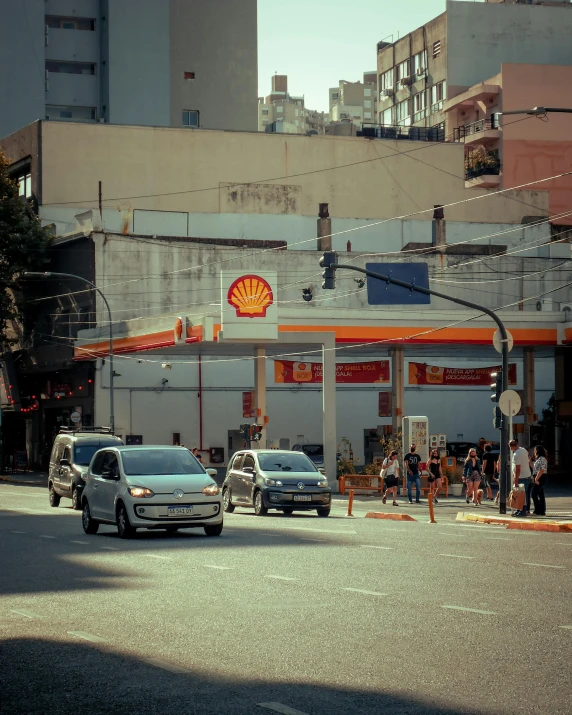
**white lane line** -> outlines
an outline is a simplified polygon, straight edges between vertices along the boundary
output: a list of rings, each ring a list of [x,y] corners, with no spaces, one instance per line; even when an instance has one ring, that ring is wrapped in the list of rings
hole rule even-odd
[[[22,609],[11,609],[13,613],[15,613],[26,617],[30,619],[34,619],[38,618],[40,619],[44,617],[43,615],[37,614],[31,611]]]
[[[267,575],[263,576],[266,578],[279,580],[290,581],[298,581],[299,579],[291,577],[289,577],[278,575],[267,574]]]
[[[22,531],[11,531],[11,533],[16,534],[25,534],[28,532]]]
[[[96,635],[81,631],[68,631],[67,633],[72,636],[80,638],[87,641],[96,643],[101,642],[106,642],[106,640]]]
[[[437,554],[440,556],[453,558],[466,559],[473,559],[476,557],[470,556],[459,555],[449,554]]]
[[[390,547],[373,545],[361,545],[362,548],[367,548],[385,550],[394,550],[394,547]]]
[[[308,531],[312,532],[319,533],[333,534],[341,536],[348,535],[355,535],[358,533],[353,530],[346,530],[342,531],[330,529],[325,529],[309,527],[295,526],[281,526],[276,528],[277,530],[292,531],[296,530],[299,531]]]
[[[180,674],[184,674],[188,675],[191,671],[188,669],[163,661],[159,659],[143,659],[143,662],[147,663],[152,666],[157,667],[170,672]]]
[[[104,550],[118,551],[120,550],[116,547],[106,546],[101,547],[102,550]],[[78,543],[80,542],[75,542]]]
[[[152,554],[143,554],[149,558],[151,558],[163,560],[173,560],[171,559],[173,558],[160,555]]]
[[[561,625],[563,626],[558,626],[563,629],[572,630],[572,625]]]
[[[271,710],[275,712],[280,713],[283,715],[306,715],[308,714],[277,702],[270,702],[268,703],[261,703],[257,704],[259,707]]]
[[[204,567],[207,568],[219,570],[233,570],[234,568],[235,567],[230,567],[218,565],[204,564]]]
[[[462,611],[479,614],[486,615],[498,615],[494,612],[488,611],[457,606],[451,605],[443,605],[440,607],[447,609]]]
[[[483,539],[488,540],[500,540],[509,541],[513,540],[512,538],[508,537],[483,537]]]
[[[322,539],[304,538],[302,538],[301,541],[309,542],[320,543],[324,542],[324,540]]]
[[[40,538],[47,539],[56,539],[56,537],[55,536],[47,535],[39,535]]]
[[[564,566],[556,565],[544,564],[528,562],[522,562],[522,565],[527,565],[532,566],[549,568],[558,569],[566,569],[566,567]]]
[[[451,532],[435,532],[436,534],[459,539],[464,539],[469,538],[467,534],[467,536],[459,534],[455,534]]]
[[[86,541],[77,540],[73,540],[69,542],[71,543],[83,545],[87,545],[90,543]]]
[[[368,590],[352,588],[346,587],[348,588],[342,588],[342,590],[368,595],[381,596],[386,596],[389,594],[385,593],[382,593]]]

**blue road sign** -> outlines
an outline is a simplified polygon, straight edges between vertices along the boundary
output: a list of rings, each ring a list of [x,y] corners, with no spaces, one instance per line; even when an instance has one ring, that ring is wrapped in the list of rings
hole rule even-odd
[[[432,296],[368,276],[367,277],[368,305],[411,305],[430,304]],[[429,288],[428,264],[424,263],[366,263],[366,270],[381,274],[424,288]]]

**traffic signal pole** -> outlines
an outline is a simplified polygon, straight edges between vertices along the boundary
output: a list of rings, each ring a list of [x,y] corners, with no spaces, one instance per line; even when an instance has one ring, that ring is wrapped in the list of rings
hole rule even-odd
[[[329,270],[334,274],[337,269],[356,271],[372,278],[396,285],[417,292],[438,297],[443,299],[475,310],[484,313],[493,319],[497,325],[501,336],[502,352],[502,391],[508,390],[509,339],[506,329],[502,321],[494,311],[484,306],[462,299],[449,296],[442,293],[365,269],[354,266],[336,263],[336,256],[335,251],[325,252],[319,264]],[[499,513],[506,514],[509,482],[508,455],[509,428],[507,419],[503,416],[501,424],[500,451],[500,462],[499,487],[500,491],[499,504]],[[335,281],[328,271],[328,275],[324,274],[326,281],[335,285]],[[323,285],[324,288],[335,287],[331,285]]]

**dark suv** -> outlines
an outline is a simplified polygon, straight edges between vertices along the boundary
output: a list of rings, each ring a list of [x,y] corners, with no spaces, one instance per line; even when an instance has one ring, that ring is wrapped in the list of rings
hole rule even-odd
[[[326,477],[318,470],[313,462],[302,452],[282,450],[247,450],[238,452],[231,458],[223,485],[223,504],[225,512],[233,512],[236,506],[252,507],[257,515],[265,515],[269,508],[280,510],[286,515],[290,515],[295,511],[316,510],[319,516],[326,517],[330,514],[332,493]]]

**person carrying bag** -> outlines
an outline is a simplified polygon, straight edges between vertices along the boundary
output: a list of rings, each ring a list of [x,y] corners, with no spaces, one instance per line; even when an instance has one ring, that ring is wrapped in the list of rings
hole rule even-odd
[[[386,490],[382,500],[385,505],[388,496],[393,495],[393,505],[398,507],[397,497],[399,474],[399,464],[397,460],[398,454],[397,450],[392,450],[389,455],[384,461],[382,467],[380,475],[383,479]]]

